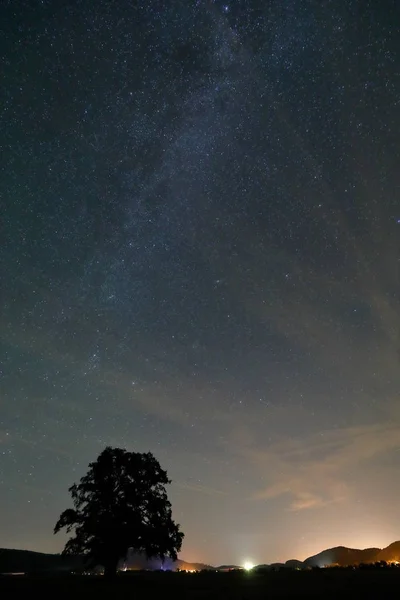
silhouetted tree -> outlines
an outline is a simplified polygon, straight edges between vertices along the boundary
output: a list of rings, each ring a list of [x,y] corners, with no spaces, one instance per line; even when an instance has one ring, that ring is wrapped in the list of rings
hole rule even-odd
[[[73,530],[74,536],[66,543],[63,554],[83,554],[104,567],[105,575],[110,577],[115,576],[119,560],[125,558],[129,549],[144,553],[149,557],[158,557],[162,559],[168,556],[175,560],[180,549],[184,535],[172,519],[171,506],[167,496],[165,486],[170,483],[166,472],[151,453],[142,453],[128,452],[122,449],[107,447],[99,456],[95,462],[89,464],[89,471],[80,481],[69,488],[72,498],[74,508],[65,510],[54,527],[54,534],[66,527],[67,534]]]

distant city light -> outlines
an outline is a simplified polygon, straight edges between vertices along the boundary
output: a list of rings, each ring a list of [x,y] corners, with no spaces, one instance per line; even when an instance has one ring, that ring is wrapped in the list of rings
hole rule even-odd
[[[247,571],[249,571],[253,569],[254,568],[254,564],[252,562],[246,561],[243,566],[243,568]]]

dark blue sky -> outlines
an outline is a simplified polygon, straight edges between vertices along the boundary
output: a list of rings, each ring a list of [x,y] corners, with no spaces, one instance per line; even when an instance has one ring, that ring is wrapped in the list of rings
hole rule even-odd
[[[330,545],[382,545],[399,538],[398,517],[400,426],[399,397],[399,243],[400,9],[396,1],[251,1],[91,2],[49,0],[41,2],[2,2],[1,168],[2,240],[0,250],[2,282],[1,343],[2,368],[0,430],[0,545],[59,552],[64,540],[51,534],[58,515],[68,504],[68,488],[107,444],[154,453],[171,476],[174,516],[186,534],[182,555],[185,559],[216,563],[265,562],[304,556]]]

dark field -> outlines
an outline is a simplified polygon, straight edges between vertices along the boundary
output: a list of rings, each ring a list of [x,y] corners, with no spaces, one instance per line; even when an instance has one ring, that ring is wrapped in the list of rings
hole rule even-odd
[[[137,573],[120,575],[115,582],[107,582],[101,576],[37,577],[15,576],[0,578],[0,597],[5,598],[51,598],[55,600],[66,598],[86,598],[90,599],[109,598],[116,600],[128,598],[169,600],[182,599],[193,600],[206,598],[223,600],[228,599],[236,600],[302,598],[340,599],[344,594],[346,598],[370,598],[375,600],[398,597],[400,586],[400,569],[346,570],[322,569],[318,571],[297,572],[279,572],[260,575],[253,573],[202,573],[194,574],[172,573]]]

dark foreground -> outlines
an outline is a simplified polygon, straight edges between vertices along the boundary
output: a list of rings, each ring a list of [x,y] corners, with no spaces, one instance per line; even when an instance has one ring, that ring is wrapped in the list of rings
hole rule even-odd
[[[381,599],[397,597],[400,587],[400,569],[349,570],[323,569],[315,571],[285,571],[263,574],[249,573],[142,573],[122,574],[113,582],[108,582],[101,576],[36,577],[18,576],[1,577],[0,582],[0,598],[50,598],[57,600],[68,598],[75,600],[81,598],[111,598],[115,600],[135,599],[158,600],[200,599],[237,600],[303,598],[320,598],[324,600],[336,599],[344,594],[346,598]]]

